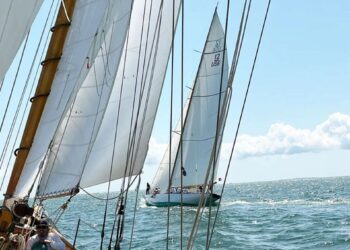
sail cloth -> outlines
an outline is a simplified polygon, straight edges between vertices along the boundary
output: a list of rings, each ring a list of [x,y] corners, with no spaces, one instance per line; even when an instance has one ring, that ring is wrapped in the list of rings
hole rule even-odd
[[[62,117],[67,111],[75,99],[75,91],[83,82],[90,71],[95,70],[94,61],[101,48],[106,48],[106,40],[110,36],[108,32],[112,30],[112,25],[116,30],[119,26],[119,32],[120,40],[117,44],[123,44],[128,26],[127,25],[131,11],[132,1],[127,1],[119,0],[115,1],[103,0],[78,0],[76,4],[60,62],[53,83],[52,88],[43,113],[31,148],[15,192],[15,196],[22,197],[27,195],[28,191],[33,183],[41,162],[45,155],[57,129],[58,124],[63,121]]]
[[[21,44],[28,32],[42,4],[43,0],[1,0],[0,15],[0,56],[1,60],[0,69],[0,89],[6,73],[14,58]]]
[[[127,166],[127,176],[138,174],[143,166],[159,100],[171,47],[172,35],[172,20],[173,2],[158,0],[152,1],[134,1],[127,42],[123,51],[117,74],[114,82],[110,82],[111,78],[104,82],[94,76],[92,83],[83,84],[75,100],[71,114],[62,123],[63,132],[56,133],[62,139],[56,139],[52,149],[52,161],[50,157],[38,191],[39,196],[53,195],[69,191],[74,188],[80,183],[81,187],[86,187],[106,182],[110,179],[110,170],[112,166],[111,180],[123,177]],[[181,1],[175,1],[175,8],[176,20]],[[105,108],[109,95],[106,89],[112,89],[110,100]],[[113,76],[112,72],[105,72]],[[116,143],[113,139],[116,134]],[[108,64],[113,63],[108,59]],[[112,47],[109,51],[115,51]]]
[[[182,144],[181,150],[180,135],[173,135],[172,143],[171,168],[172,177],[171,185],[177,187],[181,186],[181,174],[183,179],[183,186],[187,186],[204,185],[207,170],[211,164],[211,157],[215,147],[215,141],[219,102],[220,95],[221,95],[220,108],[220,116],[226,112],[226,108],[223,104],[227,91],[228,70],[227,53],[224,53],[224,32],[216,11],[215,11],[204,48],[188,106],[184,120]],[[151,186],[160,188],[163,193],[167,189],[169,182],[169,151],[168,149],[162,160],[158,171]],[[218,156],[222,134],[223,126],[219,124],[219,134],[218,143],[216,149],[216,156]],[[181,170],[181,151],[183,154],[183,165],[186,175]],[[221,76],[222,78],[222,89],[220,94]],[[223,73],[222,71],[222,63],[224,63]],[[217,167],[215,167],[215,175],[216,177]]]

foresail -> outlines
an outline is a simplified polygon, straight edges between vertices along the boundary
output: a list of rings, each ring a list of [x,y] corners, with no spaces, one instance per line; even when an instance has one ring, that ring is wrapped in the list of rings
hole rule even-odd
[[[38,12],[42,4],[43,0],[5,0],[1,1],[0,14],[0,56],[1,60],[0,67],[0,89],[5,75],[15,56],[21,44],[28,32],[34,19]]]
[[[140,173],[144,163],[159,101],[171,48],[172,38],[172,20],[174,12],[176,25],[180,4],[180,0],[174,1],[174,10],[172,1],[155,0],[157,1],[135,1],[131,21],[128,47],[122,57],[127,56],[121,62],[110,101],[96,141],[84,171],[80,185],[86,187],[105,182]],[[146,8],[144,24],[142,29],[143,4],[146,4]],[[141,34],[142,34],[142,42],[140,48]]]
[[[85,0],[77,0],[76,5],[71,24],[55,78],[42,116],[32,145],[18,184],[16,188],[15,195],[21,197],[26,196],[35,179],[40,166],[40,163],[44,158],[62,116],[70,106],[73,101],[73,90],[82,83],[88,73],[101,46],[107,31],[112,24],[120,15],[116,6],[122,1],[94,0],[87,1]]]
[[[217,13],[215,12],[205,45],[192,92],[192,94],[184,124],[181,150],[181,142],[177,148],[174,170],[172,168],[172,175],[171,186],[181,186],[181,174],[183,181],[183,186],[192,186],[204,184],[207,170],[211,163],[211,156],[215,146],[215,141],[218,113],[219,100],[221,94],[220,109],[220,117],[225,111],[223,104],[227,91],[227,76],[228,72],[227,53],[224,53],[224,32],[219,20]],[[164,180],[169,180],[169,173],[165,171],[158,179],[163,181],[153,184],[164,192],[164,184]],[[220,125],[218,143],[216,149],[218,156],[222,134],[222,127]],[[181,152],[183,155],[182,159],[184,171],[181,170]],[[220,94],[221,78],[222,80],[222,89]],[[222,63],[224,63],[223,72],[222,71]]]

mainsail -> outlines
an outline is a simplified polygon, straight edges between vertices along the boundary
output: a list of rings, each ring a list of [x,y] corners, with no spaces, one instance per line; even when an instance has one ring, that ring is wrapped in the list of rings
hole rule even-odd
[[[128,16],[130,16],[132,2],[119,0],[118,1],[98,0],[90,1],[78,0],[75,9],[71,24],[64,48],[51,90],[50,95],[48,99],[36,134],[23,171],[15,192],[15,196],[20,197],[26,196],[35,179],[40,166],[47,152],[49,146],[53,137],[56,132],[58,124],[63,122],[62,117],[67,111],[74,99],[74,92],[84,81],[92,70],[97,67],[93,66],[98,52],[102,53],[106,45],[106,39],[111,39],[107,32],[111,32],[112,27],[120,26],[119,35],[123,42],[128,25]]]
[[[205,45],[194,85],[187,103],[184,109],[184,124],[182,132],[182,143],[180,143],[181,135],[179,134],[181,126],[180,121],[172,138],[171,165],[169,162],[169,150],[166,151],[152,184],[153,187],[159,187],[163,192],[167,190],[169,183],[169,165],[171,166],[171,185],[177,187],[181,186],[181,153],[183,154],[182,159],[185,172],[182,177],[183,181],[183,186],[196,186],[205,184],[205,180],[208,169],[212,163],[211,156],[215,148],[217,156],[219,152],[220,146],[215,147],[215,140],[217,129],[218,110],[220,109],[219,118],[227,111],[224,102],[227,92],[227,80],[228,72],[227,53],[224,53],[224,32],[216,11],[215,11]],[[219,136],[217,145],[220,145],[223,129],[222,124],[219,124],[218,133]],[[217,167],[215,166],[215,175],[216,176]],[[222,63],[225,64],[222,71]]]
[[[43,0],[5,0],[1,1],[0,14],[0,56],[1,60],[0,67],[0,89],[5,75],[15,56],[21,44],[28,32],[34,19],[40,8],[42,4]]]

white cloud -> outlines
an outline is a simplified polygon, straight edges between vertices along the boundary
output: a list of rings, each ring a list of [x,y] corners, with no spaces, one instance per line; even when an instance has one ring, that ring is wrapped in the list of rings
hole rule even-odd
[[[334,113],[324,122],[318,125],[312,130],[295,128],[288,124],[280,123],[272,124],[266,134],[260,136],[240,135],[238,138],[234,156],[241,159],[251,157],[271,155],[287,155],[311,152],[317,152],[334,149],[350,149],[350,116],[339,113]],[[165,151],[167,144],[160,144],[156,139],[152,137],[149,144],[149,152],[146,160],[146,164],[151,165],[158,165]],[[221,151],[221,159],[228,160],[231,151],[232,143],[223,143]]]
[[[162,158],[167,146],[167,144],[161,144],[153,137],[152,136],[149,142],[149,148],[145,164],[152,165],[157,165],[160,163],[161,159]]]
[[[245,158],[254,156],[275,155],[293,154],[311,152],[318,152],[331,149],[350,149],[350,116],[339,113],[334,113],[324,122],[316,126],[313,130],[305,129],[299,129],[287,124],[280,123],[272,124],[266,135],[258,136],[242,135],[238,137],[235,156],[239,158]],[[223,155],[225,159],[229,153],[228,145],[223,145]]]

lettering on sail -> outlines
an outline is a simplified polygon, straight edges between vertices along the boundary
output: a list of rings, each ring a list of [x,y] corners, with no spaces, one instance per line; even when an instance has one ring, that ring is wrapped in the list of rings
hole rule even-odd
[[[214,67],[220,65],[221,59],[220,60],[221,51],[220,53],[221,48],[220,44],[220,40],[216,40],[218,41],[215,41],[215,45],[213,51],[215,54],[214,55],[214,59],[212,63],[211,62],[211,67]],[[218,53],[215,53],[216,51]]]

